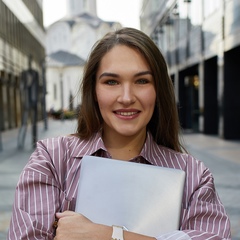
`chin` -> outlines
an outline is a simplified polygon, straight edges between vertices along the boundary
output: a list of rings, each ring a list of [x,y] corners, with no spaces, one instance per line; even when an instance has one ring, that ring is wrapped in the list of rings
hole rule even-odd
[[[119,135],[126,137],[132,137],[137,135],[141,132],[139,131],[126,130],[126,131],[117,132],[119,133]]]

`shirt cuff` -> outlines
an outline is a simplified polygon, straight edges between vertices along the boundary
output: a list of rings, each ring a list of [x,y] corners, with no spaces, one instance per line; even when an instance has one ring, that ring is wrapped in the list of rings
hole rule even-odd
[[[166,233],[155,238],[158,240],[191,240],[191,238],[185,233],[181,231],[172,231],[174,232]]]

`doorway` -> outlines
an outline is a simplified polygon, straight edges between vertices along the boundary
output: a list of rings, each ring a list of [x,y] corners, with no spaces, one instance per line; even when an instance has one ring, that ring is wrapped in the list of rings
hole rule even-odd
[[[196,64],[195,66],[179,72],[179,111],[180,123],[183,129],[187,131],[194,132],[198,132],[199,130],[199,113],[200,115],[199,106],[199,86],[198,67]]]

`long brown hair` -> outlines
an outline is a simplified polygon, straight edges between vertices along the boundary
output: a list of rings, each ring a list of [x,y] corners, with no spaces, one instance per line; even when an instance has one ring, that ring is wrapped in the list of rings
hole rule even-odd
[[[139,30],[131,28],[123,28],[107,34],[93,46],[91,53],[85,66],[81,88],[82,98],[78,121],[77,135],[83,139],[89,139],[95,133],[101,129],[103,121],[96,99],[95,93],[96,83],[96,74],[101,60],[106,53],[115,46],[119,44],[127,46],[138,50],[144,56],[150,67],[153,74],[153,78],[155,83],[156,97],[156,103],[153,115],[147,127],[154,139],[157,143],[177,151],[182,152],[182,148],[179,139],[179,132],[180,128],[176,103],[173,85],[168,73],[167,65],[163,56],[158,48],[152,40],[144,33]]]

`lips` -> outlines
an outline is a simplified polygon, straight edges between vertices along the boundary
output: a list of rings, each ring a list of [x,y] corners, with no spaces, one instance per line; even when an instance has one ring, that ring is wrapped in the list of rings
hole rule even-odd
[[[118,117],[119,119],[126,120],[132,120],[136,118],[138,118],[139,115],[141,111],[134,109],[119,109],[115,111],[113,111],[117,118]]]
[[[125,112],[116,111],[115,113],[122,116],[132,116],[138,113],[139,113],[139,111],[127,112],[123,111]]]

